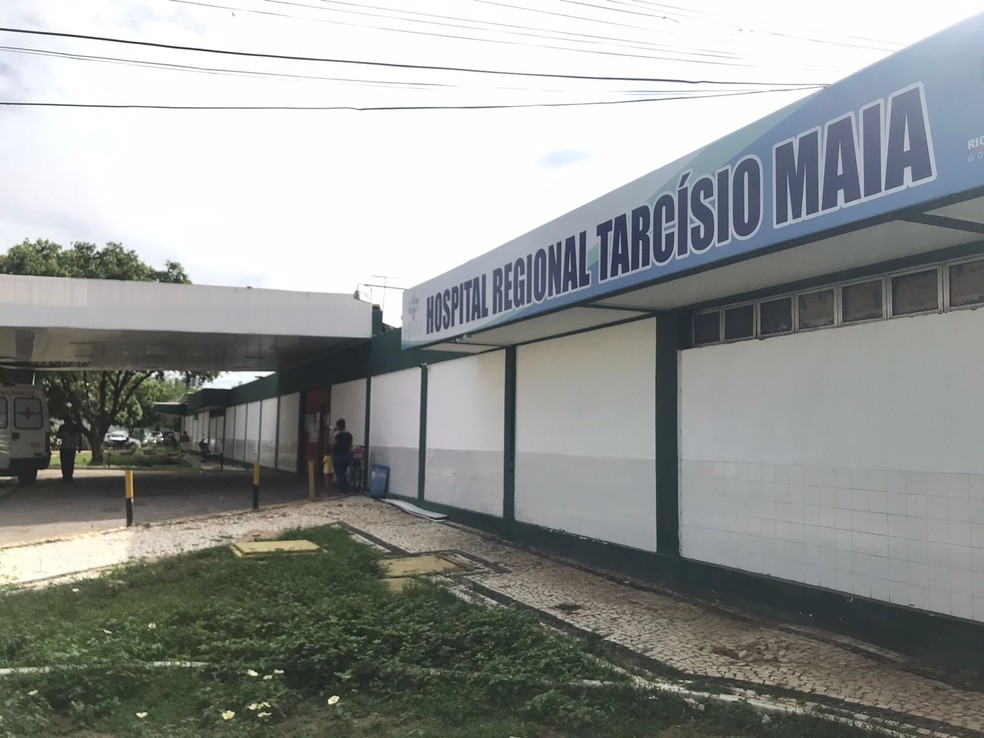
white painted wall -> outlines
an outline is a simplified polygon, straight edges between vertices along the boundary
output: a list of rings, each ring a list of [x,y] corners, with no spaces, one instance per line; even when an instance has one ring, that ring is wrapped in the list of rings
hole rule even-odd
[[[278,397],[263,399],[260,404],[259,457],[259,463],[263,466],[273,468],[276,464],[278,415]]]
[[[246,428],[245,461],[251,464],[258,461],[261,412],[261,405],[260,401],[255,401],[248,404],[246,412]]]
[[[278,469],[292,472],[297,471],[300,394],[296,393],[279,397],[279,428],[277,458],[276,463]]]
[[[984,455],[978,452],[984,433],[984,388],[977,369],[984,364],[984,309],[914,317],[683,351],[680,366],[681,480],[681,545],[683,556],[954,616],[984,621]]]
[[[420,413],[420,368],[412,368],[373,377],[370,403],[371,465],[381,464],[390,467],[388,490],[395,494],[416,498],[418,487]]]
[[[366,445],[365,427],[366,413],[366,395],[367,381],[360,379],[331,386],[331,405],[330,416],[331,424],[335,425],[339,419],[344,419],[348,430],[353,436],[353,446]]]
[[[236,406],[235,421],[234,448],[234,459],[241,461],[247,461],[246,452],[246,439],[247,427],[248,405],[240,405]],[[252,458],[248,460],[252,463]]]
[[[501,517],[503,502],[504,403],[505,352],[496,351],[429,366],[427,406],[427,446],[425,472],[425,498],[431,501]]]
[[[237,412],[236,407],[227,407],[226,412],[224,427],[223,454],[228,458],[235,458],[235,435]]]
[[[517,356],[516,433],[516,520],[647,550],[656,549],[655,448],[655,320],[646,320],[519,347]]]
[[[225,416],[210,416],[209,425],[209,449],[210,453],[222,453],[224,441],[224,432]]]

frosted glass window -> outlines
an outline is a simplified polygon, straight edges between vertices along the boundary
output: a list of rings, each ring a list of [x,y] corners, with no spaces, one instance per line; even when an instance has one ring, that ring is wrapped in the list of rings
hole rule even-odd
[[[984,260],[970,262],[953,265],[949,267],[949,302],[951,307],[957,307],[984,303]]]
[[[936,269],[892,277],[892,315],[900,315],[939,310],[939,292],[938,273]]]
[[[805,329],[816,328],[834,325],[835,319],[834,302],[834,289],[826,289],[819,291],[798,295],[799,329]]]
[[[879,318],[883,317],[882,286],[882,280],[876,280],[846,286],[842,288],[842,312],[843,322],[848,323]]]
[[[750,304],[726,309],[724,321],[725,325],[724,336],[725,340],[733,340],[753,337],[754,333],[754,304]]]
[[[791,332],[793,327],[792,316],[792,298],[788,297],[779,299],[762,302],[759,307],[759,331],[762,336],[779,334]]]
[[[702,345],[716,343],[720,341],[720,312],[716,312],[699,314],[694,317],[694,345]]]

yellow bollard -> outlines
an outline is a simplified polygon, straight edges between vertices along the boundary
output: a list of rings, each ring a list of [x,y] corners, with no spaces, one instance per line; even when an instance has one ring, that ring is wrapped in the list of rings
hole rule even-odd
[[[126,523],[127,527],[131,527],[133,522],[133,509],[134,485],[133,470],[128,468],[125,472],[125,486],[126,508]]]
[[[311,458],[307,463],[308,469],[308,477],[309,499],[315,499],[315,461]]]

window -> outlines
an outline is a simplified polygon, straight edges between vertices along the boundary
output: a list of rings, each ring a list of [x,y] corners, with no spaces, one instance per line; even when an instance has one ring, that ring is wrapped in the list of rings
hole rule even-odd
[[[788,297],[779,299],[761,302],[759,308],[759,332],[761,336],[773,335],[791,332],[793,327],[792,314],[792,297]]]
[[[938,263],[904,271],[900,270],[846,283],[831,284],[780,297],[771,296],[692,314],[693,346],[699,346],[728,341],[776,336],[796,332],[903,316],[939,312],[969,306],[984,306],[984,259],[979,256],[970,260]]]
[[[891,277],[892,291],[892,315],[902,315],[939,310],[939,284],[938,273],[936,269],[918,272]]]
[[[735,340],[745,338],[750,338],[754,336],[754,303],[745,305],[729,308],[724,311],[724,340]]]
[[[882,288],[882,280],[877,280],[849,285],[842,287],[841,297],[842,301],[842,319],[844,323],[855,322],[883,317]]]
[[[7,399],[3,397],[0,397],[0,429],[7,428],[8,424],[8,408]]]
[[[694,317],[694,345],[702,345],[720,342],[720,311],[715,311],[710,313],[705,313],[699,314]]]
[[[31,430],[42,428],[43,418],[41,401],[37,398],[29,397],[27,398],[14,398],[14,426],[19,429]]]
[[[809,329],[830,326],[834,325],[835,319],[835,294],[833,288],[798,295],[798,329]]]
[[[984,260],[972,261],[949,266],[949,306],[957,307],[984,303]]]

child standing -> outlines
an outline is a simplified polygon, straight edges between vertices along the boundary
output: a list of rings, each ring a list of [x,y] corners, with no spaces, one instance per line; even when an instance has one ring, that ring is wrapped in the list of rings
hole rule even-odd
[[[325,492],[330,494],[334,472],[333,457],[330,448],[325,454],[323,460],[323,470],[325,485]]]

